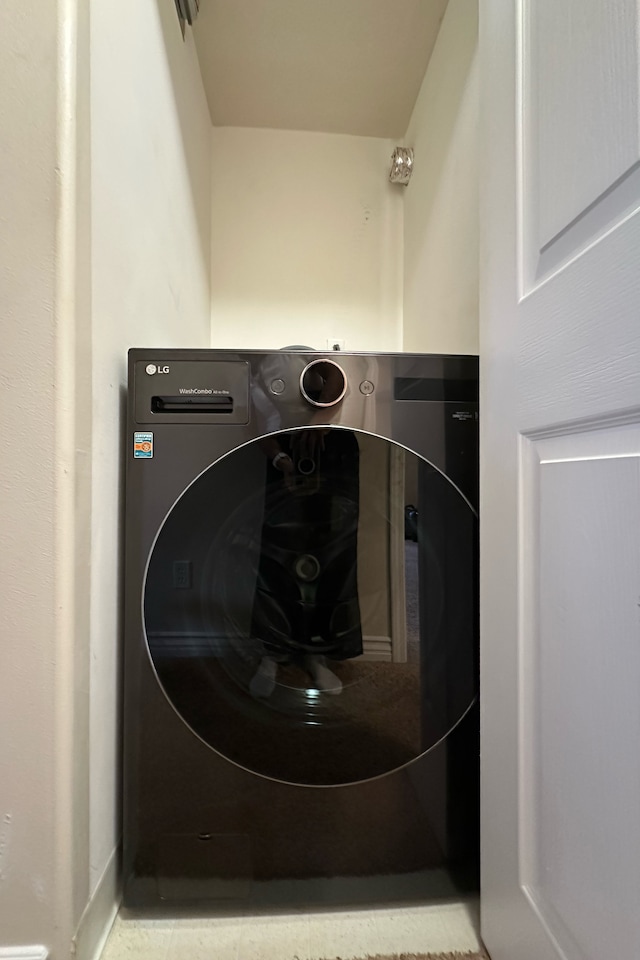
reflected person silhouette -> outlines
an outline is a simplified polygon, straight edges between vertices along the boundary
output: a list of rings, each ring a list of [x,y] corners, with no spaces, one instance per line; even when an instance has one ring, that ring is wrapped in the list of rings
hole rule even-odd
[[[252,615],[251,634],[261,648],[261,659],[249,686],[253,697],[269,698],[275,689],[279,665],[292,664],[302,668],[310,678],[313,689],[339,695],[343,683],[329,665],[362,654],[362,635],[357,583],[357,537],[359,513],[359,446],[354,432],[325,426],[305,428],[266,436],[260,443],[266,458],[265,494],[259,565]]]

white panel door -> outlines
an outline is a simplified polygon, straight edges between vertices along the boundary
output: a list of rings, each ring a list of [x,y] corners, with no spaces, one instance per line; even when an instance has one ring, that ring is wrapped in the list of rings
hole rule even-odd
[[[481,411],[481,597],[483,937],[494,960],[638,960],[640,954],[640,16],[638,0],[485,0],[481,5],[482,110]]]

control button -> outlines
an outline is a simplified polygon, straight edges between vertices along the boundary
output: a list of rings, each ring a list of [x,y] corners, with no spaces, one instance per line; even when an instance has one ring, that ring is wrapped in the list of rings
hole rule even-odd
[[[285,382],[281,379],[274,379],[271,383],[270,388],[272,393],[276,395],[280,395],[284,392],[285,388]]]
[[[366,396],[371,395],[374,391],[374,384],[368,380],[364,380],[360,385],[359,389],[362,394]]]

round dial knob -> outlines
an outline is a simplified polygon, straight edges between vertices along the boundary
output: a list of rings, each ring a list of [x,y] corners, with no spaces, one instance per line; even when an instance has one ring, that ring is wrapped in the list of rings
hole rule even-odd
[[[308,402],[317,407],[330,407],[340,402],[345,395],[347,388],[347,380],[346,375],[340,366],[335,361],[326,359],[318,359],[309,363],[302,372],[300,379],[300,385],[301,393]]]

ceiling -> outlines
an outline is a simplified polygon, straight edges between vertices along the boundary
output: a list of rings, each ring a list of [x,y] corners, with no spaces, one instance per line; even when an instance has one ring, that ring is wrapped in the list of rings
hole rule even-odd
[[[193,29],[213,125],[278,128],[396,138],[404,135],[448,0],[201,0],[200,13]]]

